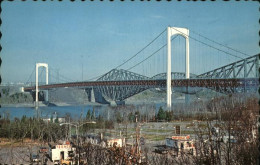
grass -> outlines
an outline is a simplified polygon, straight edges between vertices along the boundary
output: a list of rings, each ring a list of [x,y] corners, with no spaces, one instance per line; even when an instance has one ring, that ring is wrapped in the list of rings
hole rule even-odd
[[[15,147],[20,146],[18,147],[32,145],[37,145],[41,143],[40,141],[35,141],[28,138],[26,138],[22,140],[21,139],[17,140],[13,139],[14,140],[10,140],[7,138],[0,138],[0,148],[3,147]]]
[[[158,141],[165,140],[166,137],[168,137],[168,135],[158,135],[150,134],[146,134],[142,136],[144,137],[144,138],[151,141]]]
[[[172,130],[158,129],[142,129],[142,132],[148,132],[161,133],[174,132]]]
[[[186,125],[186,129],[187,127],[191,127],[190,128],[195,126],[195,124],[191,123],[190,123]]]
[[[200,123],[199,125],[198,123],[198,127],[201,128],[206,128],[207,126],[207,124]]]
[[[190,130],[192,131],[188,130],[184,130],[180,132],[183,134],[190,134],[188,135],[193,134],[194,134],[194,131]]]

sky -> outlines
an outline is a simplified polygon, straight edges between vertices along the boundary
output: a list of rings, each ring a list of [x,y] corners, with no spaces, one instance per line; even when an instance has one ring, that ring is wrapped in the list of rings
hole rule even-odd
[[[2,4],[2,15],[1,13],[2,24],[0,28],[2,33],[1,43],[2,47],[1,56],[3,62],[1,67],[2,83],[13,82],[26,82],[35,68],[36,62],[48,63],[50,69],[74,81],[87,80],[105,73],[119,65],[135,54],[151,41],[168,26],[180,27],[184,27],[201,34],[222,44],[243,52],[249,55],[254,55],[259,53],[258,41],[259,19],[258,10],[259,4],[256,2],[225,2],[221,1],[215,2],[158,2],[154,1],[150,2],[102,2],[98,1],[90,2],[64,2],[18,1],[12,2],[4,1]],[[191,72],[202,73],[219,65],[230,62],[226,58],[218,56],[214,57],[215,59],[222,60],[217,64],[213,57],[209,56],[213,51],[210,49],[198,46],[191,41],[190,55],[195,54],[195,48],[198,55],[196,55],[197,59],[193,61]],[[197,62],[204,58],[204,64]]]

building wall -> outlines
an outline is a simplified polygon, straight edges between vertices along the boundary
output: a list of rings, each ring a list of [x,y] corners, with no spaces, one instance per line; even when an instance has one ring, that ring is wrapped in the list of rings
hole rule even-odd
[[[118,144],[115,146],[120,147],[122,147],[125,143],[125,139],[124,138],[122,139],[111,139],[107,140],[108,147],[113,147],[114,143]]]
[[[60,160],[60,155],[63,150],[64,153],[64,160],[68,159],[69,155],[68,156],[68,151],[73,151],[77,150],[70,145],[56,145],[56,148],[51,150],[51,155],[52,161],[56,160]]]

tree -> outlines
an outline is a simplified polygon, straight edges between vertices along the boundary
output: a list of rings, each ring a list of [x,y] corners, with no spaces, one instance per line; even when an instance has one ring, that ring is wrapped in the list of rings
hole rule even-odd
[[[56,119],[54,121],[55,123],[59,123],[58,118],[57,116]]]
[[[200,125],[194,128],[194,130],[196,137],[196,151],[197,155],[193,157],[193,164],[257,164],[257,160],[259,153],[258,149],[259,143],[257,135],[252,132],[257,130],[256,124],[257,126],[258,106],[254,106],[258,103],[256,98],[251,98],[244,100],[239,97],[223,97],[211,103],[210,108],[216,110],[216,116],[217,120],[214,121],[206,116],[203,122],[206,122],[205,127],[200,127]],[[212,127],[216,127],[216,124],[218,128],[218,132],[212,131]],[[221,142],[221,140],[226,139],[225,141]],[[205,106],[205,108],[209,108],[209,106]]]
[[[135,121],[137,117],[138,121],[140,120],[140,112],[137,110],[135,113],[135,119],[134,117]]]
[[[157,119],[160,120],[165,120],[166,118],[166,112],[162,109],[164,108],[160,107],[157,115]]]
[[[86,120],[90,120],[91,118],[91,114],[90,109],[89,109],[86,116]]]
[[[91,120],[94,120],[95,118],[95,110],[93,106],[93,110],[91,114]]]
[[[166,114],[166,120],[168,121],[172,121],[173,119],[173,111],[167,111],[165,112]]]
[[[119,124],[120,123],[124,120],[123,119],[119,111],[116,111],[115,118],[116,116],[116,120]]]
[[[131,122],[133,122],[135,118],[135,116],[131,111],[128,115],[128,120]]]

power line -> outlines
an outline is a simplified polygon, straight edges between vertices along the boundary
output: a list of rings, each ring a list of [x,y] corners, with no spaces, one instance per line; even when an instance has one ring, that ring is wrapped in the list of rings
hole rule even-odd
[[[209,39],[209,38],[202,35],[194,31],[192,31],[193,33],[199,35],[199,36],[212,42],[227,48],[236,52],[244,55],[248,57],[249,57],[251,56],[238,50],[236,50],[230,47],[217,42],[211,39]]]

